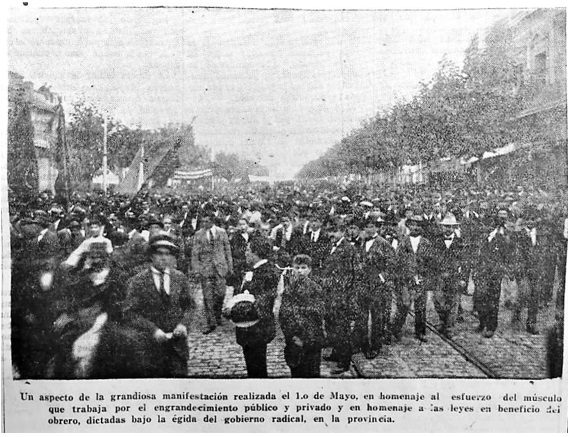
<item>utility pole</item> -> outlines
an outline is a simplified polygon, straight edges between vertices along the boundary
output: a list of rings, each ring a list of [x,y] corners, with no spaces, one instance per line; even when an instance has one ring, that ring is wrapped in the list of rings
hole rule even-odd
[[[103,128],[104,128],[103,145],[103,162],[102,169],[103,167],[102,185],[104,195],[107,195],[107,185],[106,181],[107,171],[107,123],[104,119]]]
[[[137,189],[140,190],[143,185],[145,181],[144,170],[144,166],[145,150],[144,145],[144,141],[141,146],[141,159],[139,165],[139,169],[138,180]]]

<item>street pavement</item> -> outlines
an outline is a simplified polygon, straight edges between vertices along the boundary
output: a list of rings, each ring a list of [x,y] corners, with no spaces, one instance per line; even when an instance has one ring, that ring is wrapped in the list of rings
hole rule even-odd
[[[485,378],[490,377],[520,379],[540,379],[546,377],[546,333],[554,319],[554,302],[539,312],[539,335],[532,335],[525,330],[524,326],[511,323],[512,312],[505,304],[508,299],[503,292],[499,318],[499,327],[494,336],[488,340],[475,331],[479,321],[472,313],[472,296],[464,295],[462,301],[464,321],[457,322],[452,329],[451,341],[446,341],[435,332],[439,324],[430,293],[427,309],[428,318],[427,343],[422,343],[414,337],[413,314],[409,316],[404,328],[402,341],[383,346],[379,355],[373,360],[367,360],[361,352],[352,357],[353,365],[349,371],[337,376],[330,373],[336,363],[322,361],[321,376],[325,378]],[[190,352],[189,361],[189,378],[247,378],[241,347],[236,343],[233,323],[226,321],[208,336],[201,333],[204,328],[204,317],[202,313],[202,293],[199,286],[195,286],[195,295],[197,310],[189,337]],[[290,378],[290,371],[284,360],[284,338],[278,326],[277,336],[268,346],[268,370],[270,378]],[[232,288],[227,288],[227,298],[232,295]],[[327,354],[331,351],[327,347],[322,353]],[[527,320],[524,311],[522,320]]]

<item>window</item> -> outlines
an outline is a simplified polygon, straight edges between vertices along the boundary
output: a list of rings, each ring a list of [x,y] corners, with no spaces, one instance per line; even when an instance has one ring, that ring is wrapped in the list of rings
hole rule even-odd
[[[544,85],[547,81],[547,58],[546,51],[535,55],[534,60],[533,73],[535,82],[539,85]]]

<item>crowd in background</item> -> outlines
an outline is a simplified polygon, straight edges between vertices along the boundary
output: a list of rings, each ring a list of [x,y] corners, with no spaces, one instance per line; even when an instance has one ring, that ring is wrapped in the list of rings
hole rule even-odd
[[[514,324],[532,335],[539,335],[539,321],[544,307],[555,305],[556,352],[554,375],[561,371],[561,339],[567,242],[567,188],[522,186],[504,187],[455,185],[449,188],[425,186],[380,186],[319,182],[247,187],[227,193],[198,192],[187,194],[143,192],[132,198],[115,194],[75,193],[68,199],[56,198],[48,192],[29,198],[10,196],[12,355],[14,366],[21,378],[122,377],[185,376],[189,317],[201,318],[204,336],[216,331],[226,315],[236,322],[237,342],[242,346],[249,376],[266,377],[266,345],[274,339],[279,325],[286,340],[285,357],[294,377],[318,377],[321,358],[337,362],[334,374],[349,371],[352,354],[363,352],[367,359],[376,359],[381,349],[401,340],[406,319],[412,310],[417,340],[426,342],[427,304],[430,295],[440,319],[439,333],[448,338],[455,323],[479,331],[486,340],[496,334],[500,304],[510,306]],[[251,302],[257,314],[250,318],[225,306],[226,287],[234,287],[235,303]],[[203,314],[197,314],[191,283],[200,284],[203,297]],[[501,303],[501,289],[508,279],[516,283],[517,291]],[[460,296],[472,294],[472,307],[463,308]],[[97,340],[97,360],[90,355],[94,340],[106,337],[106,342]],[[322,348],[333,346],[331,355],[321,357]],[[282,303],[276,320],[274,316],[278,294]],[[148,287],[152,294],[141,294]]]

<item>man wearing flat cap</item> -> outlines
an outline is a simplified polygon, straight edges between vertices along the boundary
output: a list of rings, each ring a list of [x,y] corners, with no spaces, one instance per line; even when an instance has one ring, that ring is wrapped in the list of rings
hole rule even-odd
[[[173,258],[177,254],[179,249],[173,237],[164,233],[159,233],[149,239],[149,252],[151,259],[151,266],[130,279],[127,285],[127,297],[125,302],[123,314],[129,324],[145,334],[149,354],[154,365],[149,377],[182,377],[187,376],[187,361],[188,357],[187,328],[194,306],[189,281],[183,273],[170,267]]]

